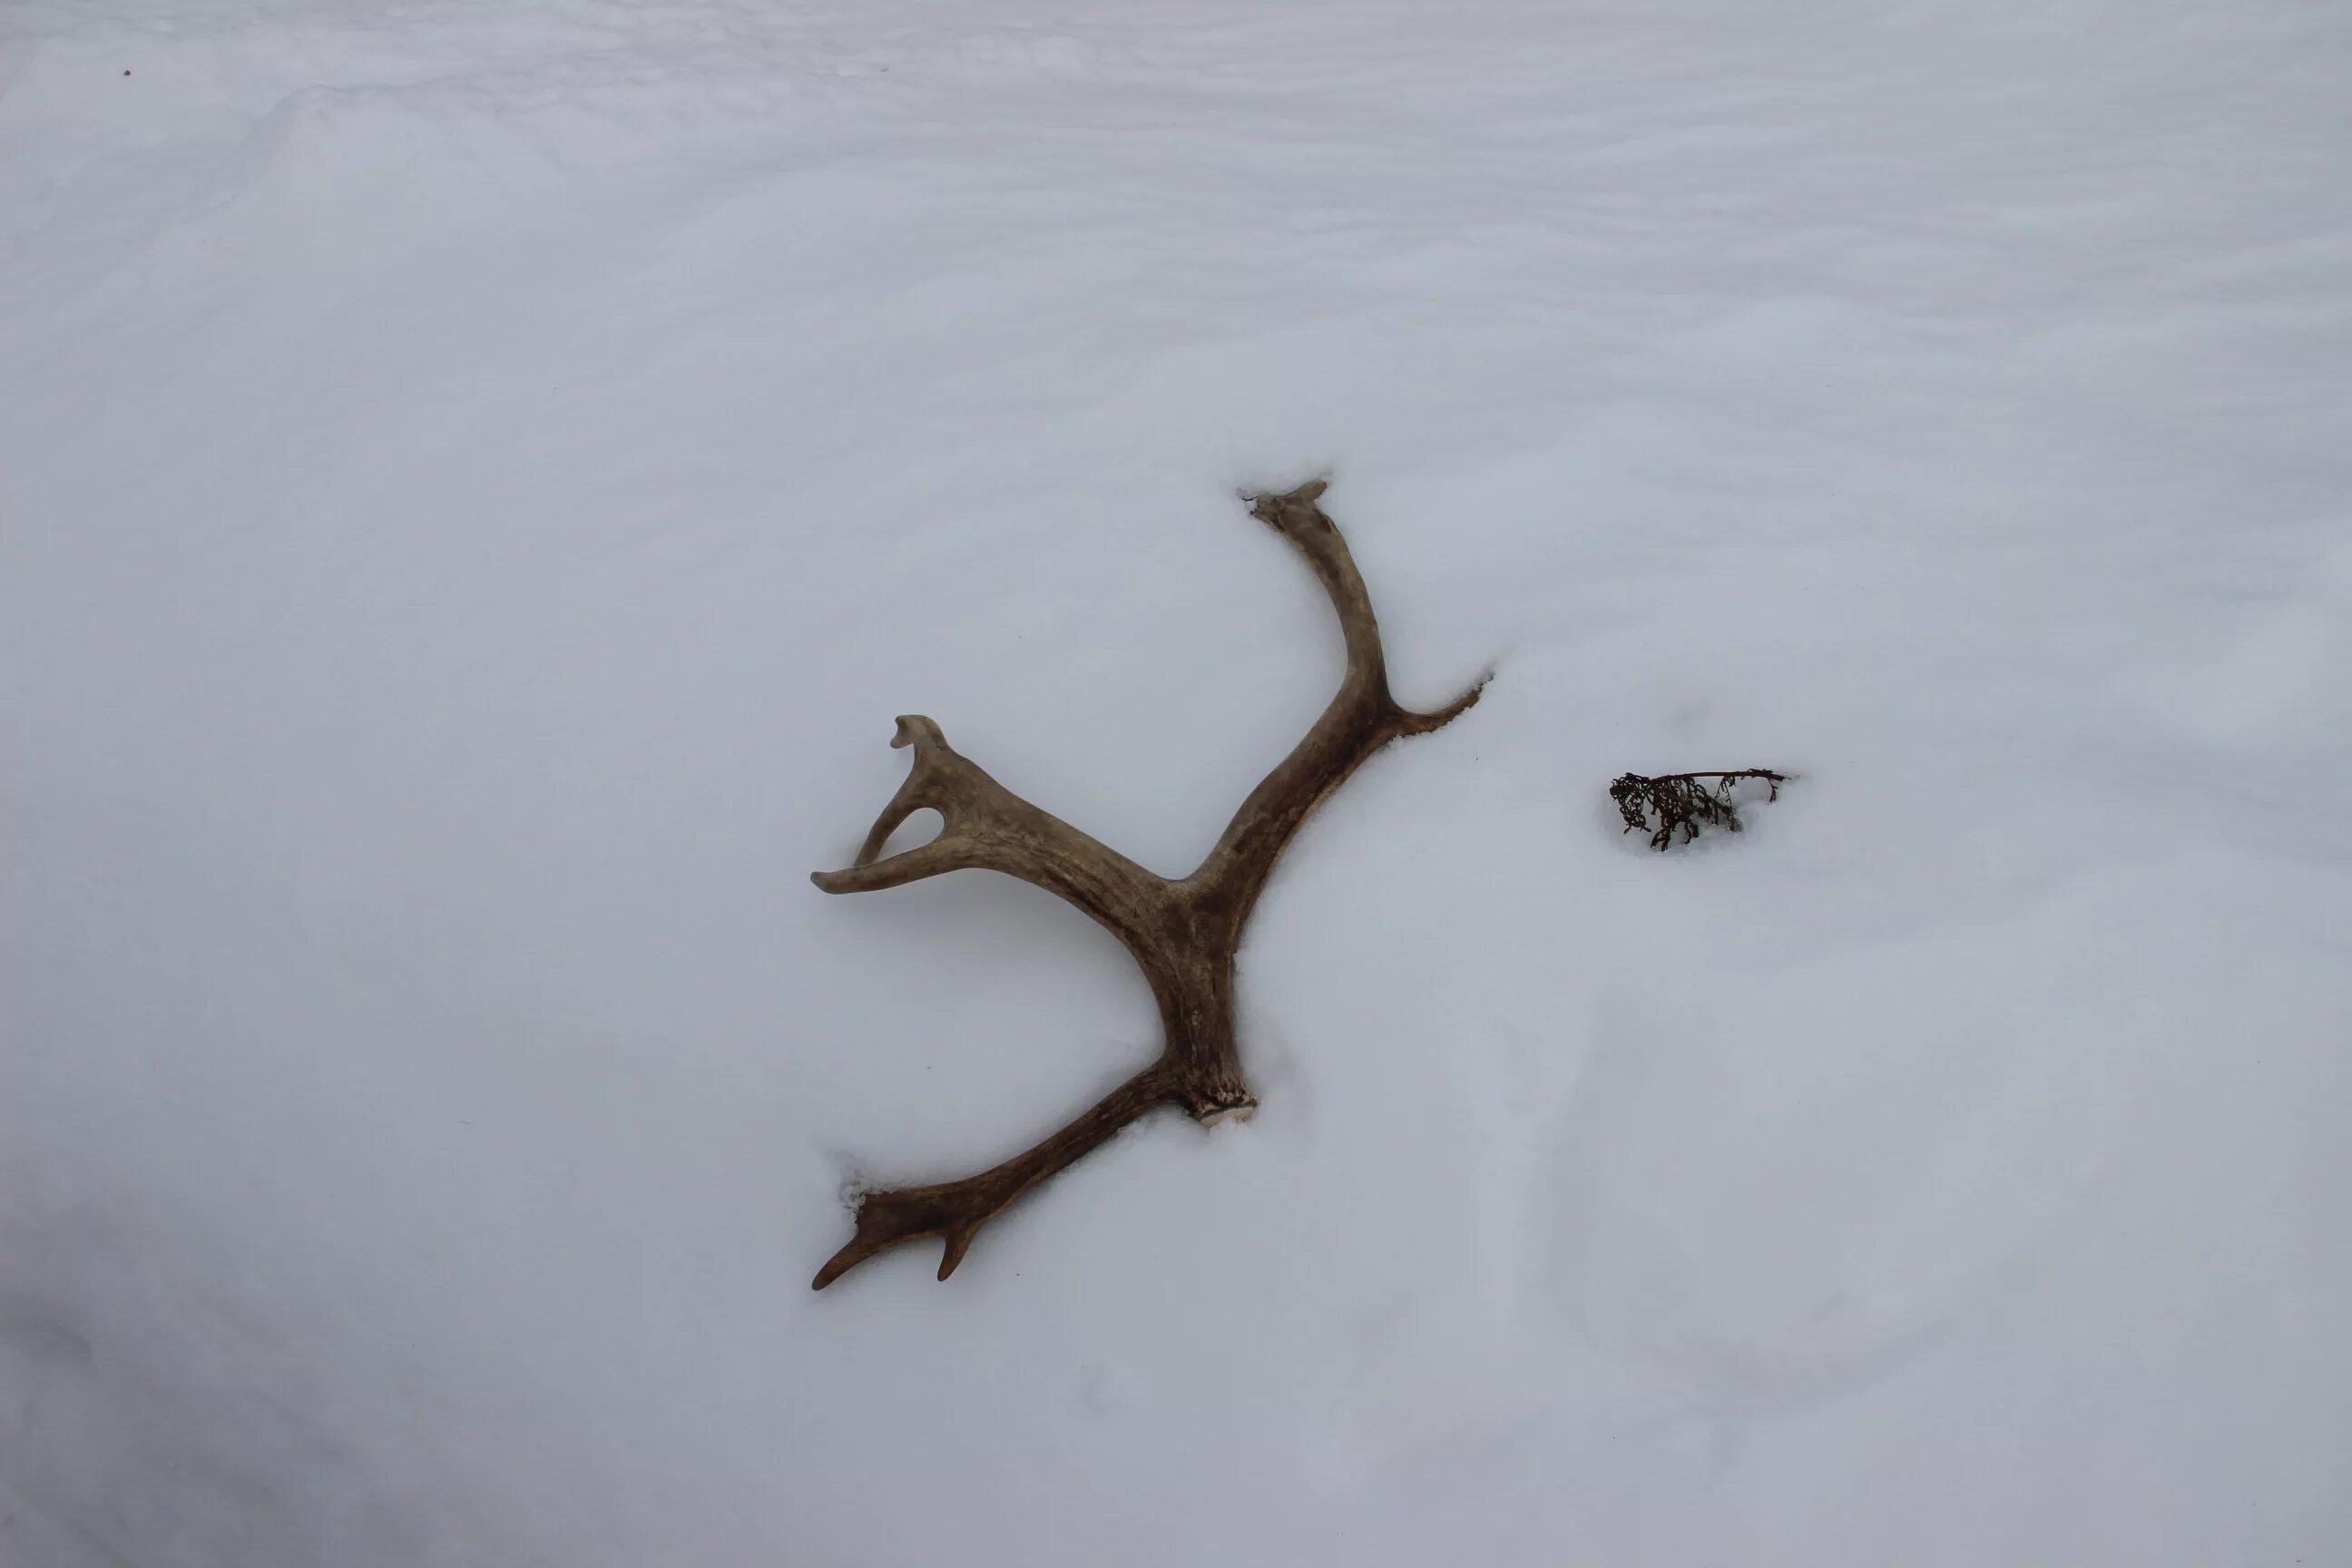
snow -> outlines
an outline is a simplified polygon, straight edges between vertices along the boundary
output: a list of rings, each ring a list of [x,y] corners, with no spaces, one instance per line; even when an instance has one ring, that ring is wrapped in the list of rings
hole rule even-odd
[[[1790,5],[887,0],[836,8],[711,0],[20,0],[0,16],[0,1551],[6,1568],[1018,1563],[2267,1564],[2339,1563],[2352,1544],[2352,831],[2335,795],[2352,756],[2352,21],[2333,6],[1822,0]],[[901,776],[891,718],[920,711],[1004,783],[1160,871],[1185,870],[1328,694],[1339,649],[1312,581],[1234,494],[1328,470],[1407,701],[1433,703],[1495,660],[1485,704],[1368,766],[1293,846],[1242,953],[1251,1123],[1145,1122],[992,1224],[947,1285],[926,1245],[807,1289],[848,1229],[845,1184],[958,1175],[1021,1148],[1157,1048],[1150,1000],[1109,938],[1034,889],[975,873],[852,900],[818,895]],[[1616,830],[1613,774],[1755,765],[1802,775],[1742,834],[1655,856]]]

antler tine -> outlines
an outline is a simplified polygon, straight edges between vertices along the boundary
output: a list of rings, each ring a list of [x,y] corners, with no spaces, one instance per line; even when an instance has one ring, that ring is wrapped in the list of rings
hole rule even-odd
[[[892,746],[915,748],[909,774],[877,818],[849,869],[812,875],[812,882],[829,894],[879,890],[961,868],[989,868],[1037,885],[1076,905],[1126,940],[1135,931],[1138,914],[1151,904],[1165,882],[1079,830],[1015,795],[949,744],[937,722],[924,716],[910,715],[899,718]],[[891,833],[913,813],[927,807],[941,814],[942,830],[930,843],[877,859]]]
[[[1308,815],[1360,766],[1392,740],[1439,730],[1477,701],[1492,672],[1485,673],[1460,697],[1434,714],[1412,713],[1394,701],[1388,684],[1383,644],[1368,590],[1343,536],[1318,502],[1328,489],[1328,480],[1318,478],[1285,494],[1250,497],[1252,513],[1298,549],[1324,587],[1339,622],[1349,662],[1340,687],[1307,734],[1244,801],[1211,853],[1187,881],[1220,892],[1244,920],[1283,850]]]
[[[938,759],[942,752],[952,755],[937,723],[926,716],[904,715],[898,717],[891,745],[894,750],[912,746],[916,753],[906,780],[879,816],[853,863],[863,868],[875,862],[891,833],[915,811],[930,806]]]
[[[821,1290],[864,1260],[901,1244],[930,1237],[941,1237],[945,1245],[937,1278],[945,1281],[961,1260],[979,1230],[1032,1186],[1067,1167],[1141,1116],[1172,1100],[1175,1083],[1163,1062],[1156,1062],[1120,1085],[1069,1123],[1024,1152],[976,1175],[944,1184],[866,1193],[858,1203],[855,1235],[815,1275],[812,1287]]]
[[[1493,678],[1494,671],[1490,668],[1482,673],[1462,694],[1439,710],[1425,713],[1398,708],[1399,731],[1402,738],[1431,733],[1448,725],[1479,701],[1485,689]]]
[[[891,747],[916,749],[908,775],[877,817],[849,868],[842,871],[812,873],[811,882],[828,893],[867,892],[898,885],[969,865],[950,811],[958,803],[938,789],[940,760],[954,756],[936,721],[918,714],[899,716]],[[917,811],[928,808],[941,810],[943,831],[930,842],[883,860],[880,855],[891,834]]]

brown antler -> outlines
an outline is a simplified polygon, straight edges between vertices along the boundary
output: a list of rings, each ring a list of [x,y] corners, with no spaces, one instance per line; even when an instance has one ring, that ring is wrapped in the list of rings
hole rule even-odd
[[[1389,741],[1438,730],[1477,701],[1486,677],[1437,713],[1408,712],[1390,696],[1377,622],[1360,576],[1337,528],[1317,504],[1327,484],[1318,479],[1286,494],[1251,497],[1253,513],[1303,552],[1338,609],[1349,659],[1340,690],[1297,746],[1247,797],[1202,865],[1181,881],[1159,877],[1010,792],[950,746],[931,719],[901,716],[893,745],[915,750],[910,774],[876,822],[850,869],[812,877],[827,893],[867,892],[969,867],[996,870],[1042,887],[1087,912],[1133,953],[1160,1005],[1166,1041],[1159,1059],[1033,1148],[989,1170],[956,1182],[867,1193],[857,1209],[855,1235],[814,1278],[820,1290],[864,1260],[901,1243],[933,1236],[945,1242],[939,1279],[951,1275],[979,1229],[1034,1184],[1074,1163],[1132,1121],[1161,1105],[1175,1105],[1206,1125],[1255,1108],[1242,1071],[1233,1025],[1234,960],[1243,928],[1281,852],[1307,815]],[[932,842],[881,858],[888,837],[912,812],[935,808],[945,825]]]

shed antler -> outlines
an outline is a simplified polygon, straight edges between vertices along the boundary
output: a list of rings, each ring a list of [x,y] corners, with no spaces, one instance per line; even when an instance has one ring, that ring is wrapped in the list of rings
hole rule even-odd
[[[1376,617],[1360,574],[1338,529],[1317,504],[1327,484],[1317,479],[1286,494],[1250,497],[1253,514],[1293,543],[1321,580],[1339,615],[1349,658],[1341,688],[1306,736],[1246,798],[1202,864],[1183,879],[1162,879],[1009,791],[950,746],[933,720],[901,716],[893,746],[913,748],[913,766],[846,870],[814,875],[814,884],[830,894],[871,891],[969,867],[995,870],[1041,887],[1081,909],[1118,937],[1135,957],[1160,1005],[1166,1042],[1159,1058],[1036,1146],[991,1169],[955,1182],[866,1193],[856,1214],[855,1235],[814,1278],[820,1290],[862,1261],[899,1244],[934,1236],[945,1243],[938,1278],[948,1279],[982,1227],[1033,1186],[1078,1160],[1136,1119],[1171,1104],[1205,1124],[1250,1114],[1256,1103],[1242,1073],[1233,1023],[1234,960],[1243,929],[1279,856],[1308,814],[1389,741],[1439,730],[1477,701],[1486,676],[1438,712],[1409,712],[1391,697]],[[945,826],[930,843],[886,858],[880,854],[891,833],[916,810],[938,810]]]

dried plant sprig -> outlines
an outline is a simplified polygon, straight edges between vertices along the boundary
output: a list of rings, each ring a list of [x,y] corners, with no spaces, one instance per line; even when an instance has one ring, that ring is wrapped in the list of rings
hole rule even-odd
[[[1651,847],[1662,851],[1669,847],[1678,828],[1685,844],[1696,838],[1703,826],[1717,826],[1735,833],[1744,829],[1733,799],[1734,785],[1746,779],[1761,779],[1769,784],[1768,800],[1777,800],[1779,788],[1790,776],[1767,768],[1685,773],[1652,777],[1628,773],[1612,781],[1609,792],[1624,819],[1626,832],[1647,831]],[[1702,779],[1717,781],[1710,787],[1701,783]],[[1649,818],[1658,819],[1654,830]]]

